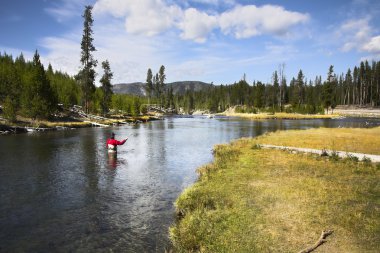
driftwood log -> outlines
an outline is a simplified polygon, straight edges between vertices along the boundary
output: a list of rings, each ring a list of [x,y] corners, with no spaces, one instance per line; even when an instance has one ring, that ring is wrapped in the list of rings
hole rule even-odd
[[[333,230],[325,230],[327,231],[322,231],[321,235],[318,241],[312,246],[307,248],[300,251],[298,252],[301,253],[309,253],[313,251],[326,242],[327,242],[326,238],[333,233]]]

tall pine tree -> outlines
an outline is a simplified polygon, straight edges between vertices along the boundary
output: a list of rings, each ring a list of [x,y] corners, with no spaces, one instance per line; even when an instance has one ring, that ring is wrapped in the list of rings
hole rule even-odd
[[[95,67],[97,66],[97,62],[94,58],[92,54],[96,50],[93,44],[93,32],[92,28],[93,24],[92,11],[93,6],[85,6],[85,10],[83,16],[84,20],[84,24],[82,40],[81,45],[81,58],[82,68],[78,74],[78,78],[81,86],[83,99],[82,97],[85,113],[89,112],[91,98],[95,90],[95,75],[96,77]]]
[[[105,115],[109,110],[109,109],[111,102],[112,94],[113,94],[111,81],[113,76],[113,74],[111,71],[110,65],[107,59],[106,61],[102,62],[102,67],[104,71],[104,73],[101,79],[100,78],[100,83],[102,84],[101,88],[103,92],[103,98],[101,104],[103,115]]]
[[[149,68],[147,72],[146,84],[145,86],[146,94],[148,97],[148,102],[150,105],[150,100],[152,95],[153,87],[154,89],[153,84],[153,77],[152,70]]]

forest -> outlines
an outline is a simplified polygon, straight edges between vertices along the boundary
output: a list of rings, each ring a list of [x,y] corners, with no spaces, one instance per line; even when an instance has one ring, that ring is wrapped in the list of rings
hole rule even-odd
[[[366,61],[354,67],[352,72],[349,68],[346,73],[336,74],[333,66],[328,67],[326,78],[322,82],[322,76],[316,76],[314,80],[306,78],[301,70],[299,70],[297,77],[292,77],[289,82],[284,74],[284,64],[280,65],[279,70],[274,71],[272,78],[272,83],[264,83],[260,81],[254,81],[252,85],[248,84],[244,78],[238,82],[231,85],[219,85],[207,90],[192,94],[187,94],[179,100],[187,110],[208,108],[207,109],[214,112],[223,111],[232,106],[240,106],[242,112],[250,112],[254,113],[260,111],[309,113],[310,114],[327,112],[334,109],[338,105],[352,105],[376,107],[380,105],[380,62],[374,61],[370,64]]]

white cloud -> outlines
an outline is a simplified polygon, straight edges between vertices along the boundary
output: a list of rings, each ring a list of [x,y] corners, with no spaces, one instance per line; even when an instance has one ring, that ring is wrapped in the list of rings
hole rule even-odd
[[[282,6],[265,5],[261,7],[257,7],[254,5],[248,5],[246,6],[238,6],[231,10],[221,14],[220,19],[220,27],[225,34],[232,34],[237,38],[247,38],[263,34],[271,34],[279,36],[286,34],[292,26],[304,23],[309,20],[309,15],[296,12],[287,11]]]
[[[363,46],[370,38],[372,31],[372,29],[369,24],[369,18],[363,18],[361,19],[349,20],[343,23],[337,33],[338,37],[342,38],[343,42],[343,46],[341,48],[342,51],[347,52],[351,50],[356,49],[361,50]]]
[[[310,15],[297,12],[286,11],[282,6],[266,5],[257,8],[255,5],[237,6],[231,10],[218,14],[211,15],[193,8],[182,9],[178,4],[169,4],[163,0],[98,0],[94,6],[94,13],[98,15],[108,13],[118,18],[125,18],[125,28],[128,33],[141,35],[152,36],[160,34],[176,27],[181,30],[180,37],[187,40],[192,40],[196,42],[205,42],[208,36],[214,29],[218,27],[226,34],[232,34],[237,38],[247,38],[262,34],[269,34],[279,36],[286,35],[293,26],[307,22]],[[199,2],[216,5],[221,4],[236,5],[233,0],[195,0],[195,2]]]
[[[133,0],[98,0],[94,6],[94,14],[109,13],[118,18],[125,18],[125,25],[126,31],[133,34],[137,34],[149,36],[153,36],[161,33],[173,27],[176,20],[182,15],[182,11],[177,5],[167,5],[163,0],[141,0],[137,1]]]
[[[190,2],[205,4],[217,6],[220,5],[226,5],[231,6],[236,4],[235,0],[190,0]]]
[[[362,57],[361,60],[372,60],[380,58],[380,35],[374,35],[375,30],[369,23],[371,19],[370,17],[365,17],[365,18],[350,20],[345,21],[340,27],[337,32],[337,37],[343,42],[343,46],[340,48],[344,52],[348,52],[352,50],[356,50],[360,52],[364,52],[369,53],[369,55]]]
[[[196,42],[201,43],[205,42],[208,35],[218,24],[216,16],[210,16],[207,14],[199,11],[193,8],[190,8],[185,11],[184,17],[182,21],[178,26],[183,31],[180,35],[181,38],[187,40],[193,40]]]
[[[378,36],[372,37],[367,43],[363,45],[362,49],[367,52],[380,54],[380,35]]]

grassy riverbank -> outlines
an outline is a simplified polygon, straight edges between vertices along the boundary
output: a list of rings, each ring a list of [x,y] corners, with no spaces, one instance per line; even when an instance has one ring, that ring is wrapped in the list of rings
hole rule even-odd
[[[258,114],[250,113],[243,113],[229,112],[225,112],[218,115],[221,115],[233,117],[237,117],[251,119],[258,119],[256,120],[265,119],[295,119],[293,120],[300,119],[327,119],[336,118],[340,116],[336,114],[309,114],[287,113],[256,113]]]
[[[331,229],[335,231],[316,252],[376,252],[380,246],[380,174],[379,165],[357,162],[349,160],[336,160],[313,155],[295,154],[283,151],[256,148],[258,143],[282,144],[315,148],[328,148],[345,149],[355,151],[378,153],[375,145],[379,143],[380,129],[318,129],[302,131],[287,131],[270,134],[254,139],[243,139],[227,145],[219,145],[215,147],[215,158],[213,163],[199,168],[200,178],[192,187],[185,190],[175,203],[180,220],[169,230],[176,251],[181,252],[297,252],[316,243],[322,230]],[[367,149],[366,145],[371,144],[372,148]]]

